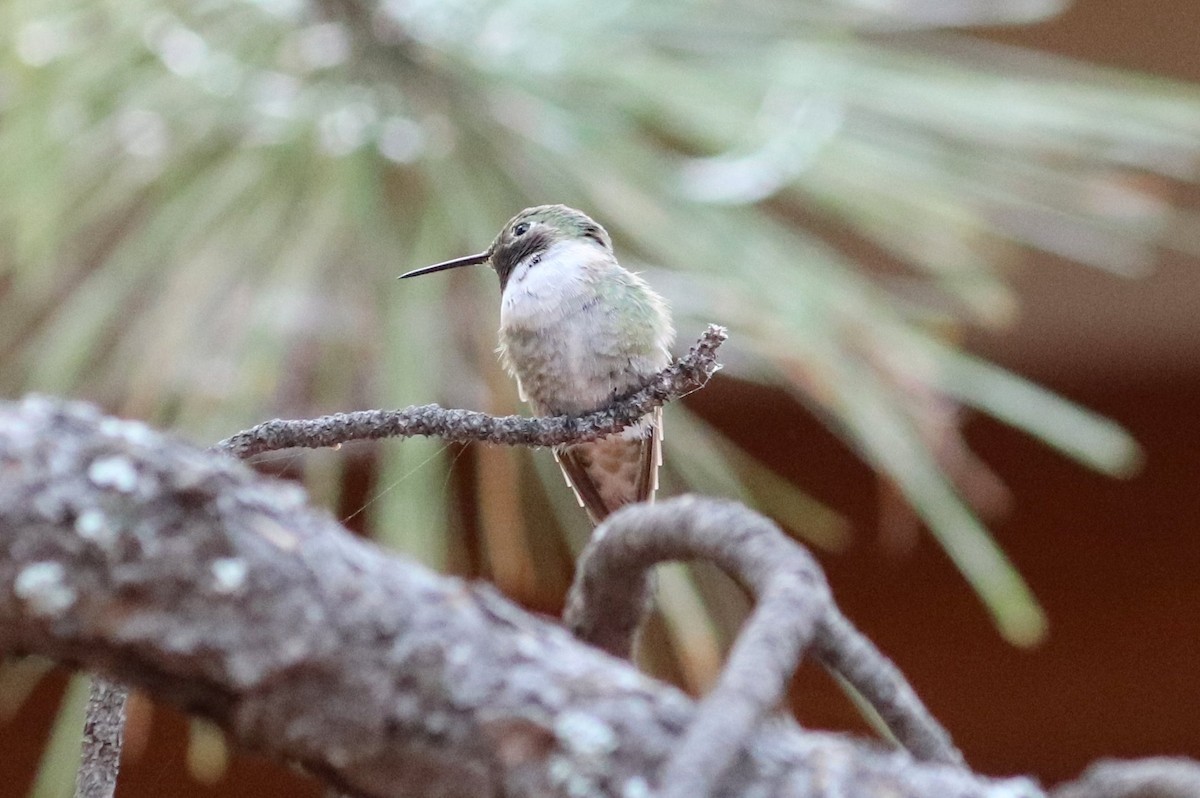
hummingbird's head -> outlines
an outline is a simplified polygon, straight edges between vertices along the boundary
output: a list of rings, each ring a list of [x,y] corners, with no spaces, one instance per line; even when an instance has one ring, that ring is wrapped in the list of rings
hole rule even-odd
[[[503,291],[510,275],[517,266],[532,257],[539,257],[557,243],[568,241],[589,241],[611,254],[612,246],[607,231],[584,213],[563,205],[543,205],[525,209],[512,218],[502,229],[488,249],[484,252],[424,267],[401,275],[401,279],[462,266],[487,263],[496,271]]]

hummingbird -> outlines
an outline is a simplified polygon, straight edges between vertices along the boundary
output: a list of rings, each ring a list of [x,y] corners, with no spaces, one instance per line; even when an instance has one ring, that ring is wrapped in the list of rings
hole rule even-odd
[[[606,407],[616,397],[638,388],[669,364],[674,332],[667,304],[640,276],[623,268],[617,261],[608,231],[584,213],[563,205],[541,205],[523,210],[506,223],[486,251],[406,272],[400,279],[471,265],[489,264],[499,278],[501,303],[498,353],[504,368],[516,379],[519,396],[539,415],[582,415]],[[657,408],[621,432],[596,441],[554,446],[554,455],[568,483],[595,525],[624,504],[652,500],[658,485],[663,429],[661,408]]]

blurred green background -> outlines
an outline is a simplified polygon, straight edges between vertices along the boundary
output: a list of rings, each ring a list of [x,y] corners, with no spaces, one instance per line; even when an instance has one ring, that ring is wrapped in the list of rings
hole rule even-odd
[[[610,229],[623,264],[642,271],[673,305],[681,351],[711,320],[730,327],[723,374],[709,389],[667,409],[665,494],[691,489],[740,498],[763,509],[820,552],[834,577],[900,580],[913,608],[868,632],[911,639],[938,600],[980,599],[960,623],[1011,653],[1046,640],[1047,615],[1035,594],[1053,590],[1053,570],[1032,592],[1004,551],[1025,551],[1019,536],[999,546],[984,524],[1011,528],[1046,473],[1127,476],[1156,462],[1150,443],[1083,405],[1105,410],[1130,427],[1147,401],[1105,402],[1131,384],[1193,377],[1200,310],[1196,208],[1200,123],[1199,65],[1163,60],[1180,4],[1133,3],[1121,18],[1092,0],[1055,19],[1063,4],[1041,0],[608,3],[240,0],[2,3],[0,29],[0,388],[9,398],[33,390],[85,398],[207,443],[264,419],[430,402],[502,413],[523,411],[494,354],[499,291],[486,269],[398,285],[400,271],[485,247],[504,220],[531,203],[562,202],[582,208]],[[260,471],[298,479],[357,530],[442,570],[490,580],[529,608],[556,613],[588,525],[547,454],[411,440],[260,457]],[[666,569],[645,666],[698,692],[709,684],[746,605],[731,585],[704,569]],[[0,667],[0,720],[35,743],[5,783],[61,796],[73,780],[81,686],[73,684],[36,778],[33,767],[62,677],[29,660]],[[148,703],[135,701],[128,789],[248,791],[249,777],[228,771],[219,733],[192,723],[181,768],[145,761],[152,722]],[[1057,530],[1035,544],[1053,551],[1083,516],[1060,510]],[[1060,450],[1062,460],[980,418],[991,418]],[[1156,531],[1186,524],[1163,505],[1130,525],[1157,517]],[[925,527],[963,578],[916,536]],[[963,649],[954,637],[941,643],[943,664]],[[1076,405],[1041,385],[1047,382],[1089,401]]]

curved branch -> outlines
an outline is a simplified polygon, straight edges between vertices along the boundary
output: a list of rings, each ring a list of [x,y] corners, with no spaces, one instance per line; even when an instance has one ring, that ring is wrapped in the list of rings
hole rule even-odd
[[[535,418],[516,416],[495,417],[480,412],[443,408],[434,404],[389,411],[375,410],[339,413],[314,419],[268,421],[223,440],[211,448],[242,458],[265,452],[294,447],[321,448],[356,440],[396,437],[431,436],[454,442],[482,441],[507,445],[547,446],[594,440],[616,432],[634,423],[652,409],[702,388],[720,367],[716,360],[716,351],[728,336],[725,328],[711,324],[688,353],[655,376],[647,385],[615,401],[608,407],[581,417],[562,416]]]
[[[779,704],[802,653],[809,644],[828,603],[828,590],[818,568],[805,551],[791,547],[770,521],[732,502],[685,496],[615,514],[599,527],[580,560],[579,573],[563,620],[578,637],[622,656],[628,656],[632,638],[629,624],[640,618],[641,597],[645,595],[648,569],[659,562],[702,558],[725,570],[753,593],[758,604],[736,642],[718,681],[662,772],[659,795],[663,798],[685,798],[708,795],[762,719]],[[608,619],[616,619],[624,639],[608,630]]]
[[[837,611],[818,565],[807,551],[784,535],[770,520],[733,502],[684,495],[652,506],[636,505],[615,513],[600,525],[581,558],[563,620],[577,636],[617,656],[628,657],[647,603],[649,569],[662,562],[700,558],[714,562],[752,593],[758,603],[733,648],[721,676],[660,779],[664,796],[675,798],[708,794],[755,728],[780,701],[804,650],[811,647],[827,666],[844,677],[877,709],[901,743],[919,759],[957,766],[964,764],[960,753],[896,669]]]
[[[360,796],[542,796],[646,794],[650,775],[658,772],[697,715],[691,700],[514,606],[489,588],[438,575],[347,534],[328,513],[310,509],[297,486],[264,478],[227,456],[203,451],[134,423],[105,418],[90,407],[31,398],[18,405],[0,404],[0,650],[34,652],[107,673],[156,697],[213,719],[243,746],[304,765],[347,793]],[[759,725],[715,792],[722,797],[753,792],[787,797],[956,796],[975,798],[1042,794],[1025,780],[987,781],[955,768],[920,763],[841,736],[802,732],[782,718]]]
[[[965,760],[946,731],[925,706],[899,669],[864,635],[851,623],[831,601],[821,621],[813,652],[815,657],[831,671],[840,676],[877,712],[888,729],[902,745],[918,759],[965,767]]]

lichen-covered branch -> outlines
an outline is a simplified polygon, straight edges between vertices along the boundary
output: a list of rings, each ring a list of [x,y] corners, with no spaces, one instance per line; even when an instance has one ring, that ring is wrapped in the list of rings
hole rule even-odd
[[[315,419],[267,421],[218,443],[213,448],[241,458],[264,452],[296,447],[320,448],[357,440],[393,437],[430,436],[453,442],[483,441],[507,445],[548,446],[594,440],[619,431],[634,423],[652,409],[702,388],[719,368],[715,354],[728,335],[724,328],[711,324],[688,353],[655,376],[647,385],[624,397],[615,398],[610,406],[582,417],[563,416],[534,418],[518,416],[491,416],[480,412],[442,408],[435,404],[409,407],[399,410],[373,410],[334,414]]]
[[[712,562],[738,580],[758,602],[732,650],[726,666],[663,773],[661,795],[667,798],[707,795],[765,716],[778,705],[803,652],[810,649],[830,668],[844,677],[877,709],[901,743],[919,759],[962,767],[962,756],[899,673],[837,610],[819,567],[806,550],[785,536],[770,520],[734,502],[687,496],[616,512],[599,527],[581,558],[565,615],[565,623],[578,637],[618,656],[629,657],[635,633],[645,613],[649,570],[664,561],[698,559]]]
[[[221,724],[238,743],[278,759],[301,763],[347,794],[362,796],[644,796],[697,714],[692,700],[509,603],[490,588],[435,574],[346,533],[328,513],[309,508],[298,486],[261,477],[231,458],[192,447],[135,423],[105,418],[92,408],[37,398],[0,406],[0,651],[39,653],[99,671]],[[786,719],[769,719],[757,727],[717,787],[716,794],[862,798],[885,795],[987,798],[1042,795],[1033,784],[1020,780],[991,781],[840,736],[803,732]]]

